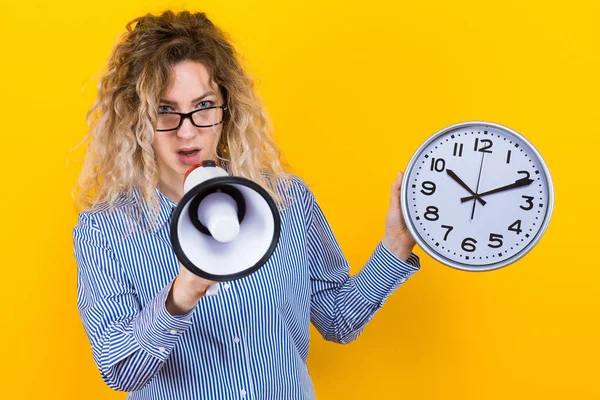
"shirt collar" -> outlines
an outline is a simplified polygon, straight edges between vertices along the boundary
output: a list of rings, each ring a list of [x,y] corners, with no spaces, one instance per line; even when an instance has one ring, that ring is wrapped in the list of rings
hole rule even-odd
[[[155,189],[159,198],[160,210],[156,226],[152,229],[155,233],[159,230],[169,221],[172,214],[177,205],[176,203],[166,196],[157,188]]]

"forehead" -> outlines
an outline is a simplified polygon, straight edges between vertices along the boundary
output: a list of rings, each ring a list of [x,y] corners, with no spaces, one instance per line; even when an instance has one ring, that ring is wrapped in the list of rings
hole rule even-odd
[[[165,89],[165,95],[170,96],[184,97],[191,96],[196,96],[211,90],[216,91],[217,87],[216,83],[211,81],[211,77],[207,68],[203,63],[188,60],[172,65],[169,81]]]

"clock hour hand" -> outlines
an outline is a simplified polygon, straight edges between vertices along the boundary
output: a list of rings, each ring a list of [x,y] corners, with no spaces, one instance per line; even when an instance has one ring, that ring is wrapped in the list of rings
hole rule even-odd
[[[479,194],[479,197],[481,197],[492,194],[525,186],[530,184],[534,181],[527,178],[523,178],[515,181],[514,183],[507,185],[488,191]],[[461,202],[466,202],[476,197],[474,196],[467,197],[461,198]]]
[[[446,169],[447,174],[460,185],[464,188],[470,193],[473,195],[468,199],[478,198],[476,199],[483,205],[487,204],[486,203],[483,199],[468,187],[452,170],[448,169]],[[461,202],[465,202],[464,200]]]

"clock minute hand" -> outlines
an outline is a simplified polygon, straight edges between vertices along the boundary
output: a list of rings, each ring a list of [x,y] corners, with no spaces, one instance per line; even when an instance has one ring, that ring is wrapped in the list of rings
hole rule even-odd
[[[448,169],[446,169],[447,174],[460,185],[473,195],[473,196],[469,197],[469,199],[477,198],[478,201],[483,205],[487,204],[486,203],[485,201],[481,199],[479,195],[478,195],[467,186],[452,170]]]
[[[492,194],[525,186],[532,184],[533,180],[525,178],[518,180],[511,184],[507,185],[488,191],[479,194],[479,197],[481,197]],[[465,202],[470,200],[474,198],[474,196],[467,197],[461,198],[461,202]]]

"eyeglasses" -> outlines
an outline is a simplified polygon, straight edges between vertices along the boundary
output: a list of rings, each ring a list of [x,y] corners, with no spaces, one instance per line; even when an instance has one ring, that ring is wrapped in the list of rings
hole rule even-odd
[[[189,118],[195,127],[202,128],[212,127],[221,124],[223,121],[223,115],[228,106],[225,105],[208,107],[195,110],[188,113],[168,112],[159,112],[156,130],[160,132],[178,130],[184,119]]]

